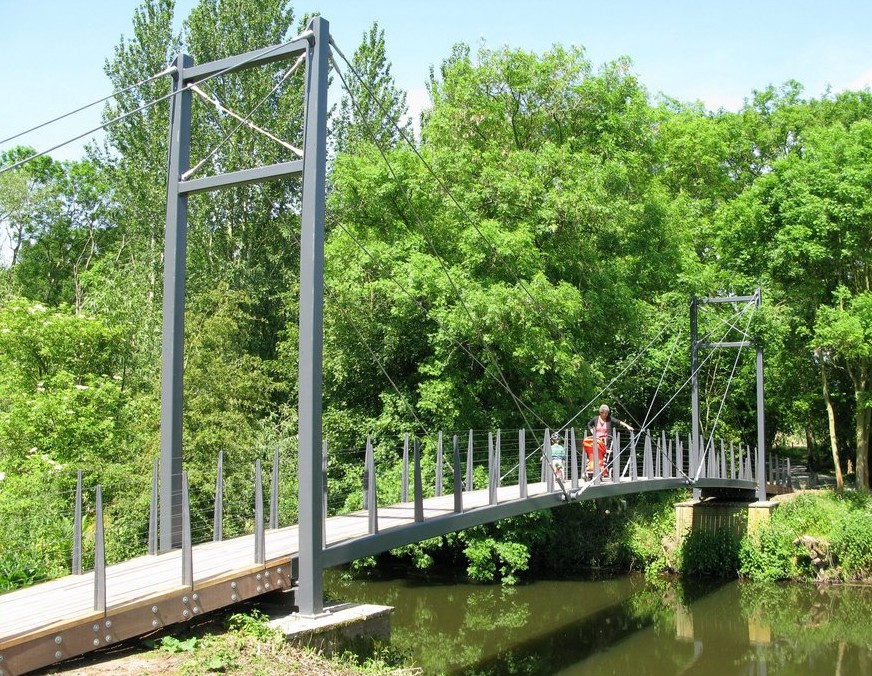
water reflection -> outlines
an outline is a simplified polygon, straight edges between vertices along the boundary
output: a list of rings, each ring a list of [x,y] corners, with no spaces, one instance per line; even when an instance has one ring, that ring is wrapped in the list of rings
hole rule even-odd
[[[710,584],[647,584],[638,576],[595,581],[546,581],[515,588],[427,582],[418,580],[344,581],[334,574],[327,578],[327,588],[335,598],[392,605],[396,608],[392,623],[392,644],[430,674],[616,674],[687,675],[872,674],[872,634],[868,630],[872,607],[872,590],[863,587],[829,588],[790,585]]]

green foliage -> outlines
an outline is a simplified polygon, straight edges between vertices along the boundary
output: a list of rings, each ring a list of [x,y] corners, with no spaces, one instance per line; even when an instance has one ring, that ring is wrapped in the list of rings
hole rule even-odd
[[[872,509],[867,507],[849,512],[838,522],[833,530],[831,545],[833,551],[838,558],[842,571],[842,576],[845,581],[852,581],[856,580],[865,581],[872,579]]]
[[[681,572],[686,575],[693,576],[709,576],[729,578],[735,576],[739,567],[739,554],[741,538],[730,530],[722,529],[717,531],[697,530],[691,531],[682,541],[680,550],[681,566]]]

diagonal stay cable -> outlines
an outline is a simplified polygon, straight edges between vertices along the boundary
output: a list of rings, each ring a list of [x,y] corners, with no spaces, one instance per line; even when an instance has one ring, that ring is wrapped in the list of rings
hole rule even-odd
[[[449,335],[448,327],[444,325],[440,319],[429,311],[407,288],[400,283],[383,262],[374,254],[342,223],[338,222],[338,226],[372,261],[376,263],[389,280],[419,308],[425,316],[429,317],[442,329]],[[501,386],[506,387],[491,371],[488,366],[483,362],[462,342],[458,340],[452,340],[456,345],[469,356],[472,361],[482,368],[483,372]],[[545,425],[545,421],[532,409],[523,402],[518,400],[538,421]]]
[[[574,421],[594,402],[604,394],[610,390],[611,386],[621,378],[644,354],[650,347],[665,331],[681,310],[677,309],[675,313],[664,322],[661,328],[658,332],[640,352],[636,354],[632,360],[628,363],[620,373],[616,376],[582,407],[578,411],[575,415],[554,431],[560,435],[564,435]],[[539,447],[530,452],[525,458],[529,460],[534,455],[539,452],[541,447]],[[517,464],[508,471],[513,471],[517,466]]]
[[[90,130],[68,139],[52,147],[30,156],[13,164],[0,168],[0,174],[5,173],[47,154],[96,132],[102,130],[135,114],[143,111],[184,91],[189,90],[196,84],[200,84],[225,74],[230,71],[238,68],[252,60],[263,56],[279,49],[295,41],[307,38],[313,35],[312,30],[307,30],[290,40],[273,46],[265,51],[258,51],[243,61],[216,72],[203,78],[196,83],[191,83],[176,91],[167,94],[144,104],[133,110],[111,119],[104,123]],[[165,74],[176,72],[173,70],[167,70]]]
[[[441,268],[445,277],[451,286],[461,306],[469,319],[491,360],[494,368],[497,372],[504,387],[512,398],[531,430],[533,429],[526,417],[520,405],[521,401],[509,386],[506,378],[484,338],[480,327],[473,316],[445,262],[428,231],[423,226],[423,222],[409,195],[383,150],[376,146],[392,177],[400,190],[417,226],[419,231],[425,239],[430,249]],[[341,71],[337,68],[337,72],[354,106],[359,110],[358,102],[354,98]]]
[[[175,66],[170,66],[159,72],[137,83],[128,86],[122,89],[117,90],[106,96],[47,121],[20,132],[4,139],[0,139],[0,145],[45,127],[103,102],[121,95],[131,90],[149,83],[165,75],[173,73],[177,70]]]
[[[331,37],[331,46],[340,56],[352,73],[366,90],[371,99],[379,106],[382,112],[436,182],[442,192],[451,202],[462,216],[475,230],[488,247],[494,256],[503,263],[503,267],[530,299],[548,325],[558,338],[565,339],[563,333],[555,326],[548,313],[521,278],[517,274],[512,266],[508,264],[493,242],[483,233],[478,224],[454,196],[452,192],[427,161],[406,133],[390,115],[390,113],[350,62]],[[337,66],[337,72],[341,73]]]
[[[665,404],[659,409],[657,413],[652,416],[648,424],[649,426],[668,408],[671,403],[692,380],[697,375],[698,375],[703,366],[714,356],[715,352],[711,351],[697,364],[697,368],[689,375]],[[724,338],[728,334],[729,330],[728,328],[723,335]],[[704,338],[712,334],[709,331]]]
[[[481,328],[475,320],[436,246],[426,229],[405,187],[400,180],[382,148],[378,144],[374,144],[396,184],[400,190],[421,234],[422,234],[450,284],[460,304],[467,315],[479,338],[485,351],[490,359],[491,364],[499,376],[496,380],[509,394],[524,421],[526,427],[535,435],[534,430],[524,410],[527,406],[513,391],[505,375],[483,335]],[[359,110],[360,106],[350,90],[343,74],[334,61],[334,66],[353,105]],[[367,87],[368,94],[381,106],[381,102],[374,95],[369,87]],[[349,63],[352,72],[360,79],[360,77]],[[418,159],[423,160],[418,153]],[[552,472],[553,468],[547,463]],[[428,165],[428,170],[432,172]],[[440,180],[440,185],[444,186]]]
[[[463,217],[476,231],[489,247],[492,253],[500,260],[504,260],[498,249],[481,230],[478,225],[454,196],[409,138],[405,130],[399,126],[396,120],[391,117],[390,113],[349,61],[342,51],[331,37],[330,46],[338,53],[350,70],[367,91],[370,97],[379,105],[385,118],[390,121],[394,128],[423,165],[434,178],[441,189],[448,197]],[[560,340],[567,340],[562,331],[554,325],[549,314],[523,281],[517,275],[511,265],[505,264],[504,267],[519,286],[530,299],[540,315],[551,330]],[[334,60],[334,66],[348,89],[340,70]],[[603,389],[609,389],[615,380]],[[575,417],[581,414],[582,410]]]
[[[680,334],[676,333],[674,341],[663,370],[660,379],[653,395],[652,395],[650,403],[642,422],[640,429],[644,429],[648,424],[648,420],[654,405],[654,403],[665,378],[667,372],[676,348]]]

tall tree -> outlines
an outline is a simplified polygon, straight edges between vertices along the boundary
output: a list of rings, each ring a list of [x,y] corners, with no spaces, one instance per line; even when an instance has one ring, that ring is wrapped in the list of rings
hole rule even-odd
[[[406,93],[397,88],[391,72],[391,62],[387,59],[384,31],[374,22],[355,51],[349,68],[343,63],[339,65],[343,75],[343,94],[337,115],[331,129],[336,152],[351,152],[359,143],[372,143],[383,149],[393,147],[402,142],[403,136],[411,141],[411,122],[406,101]]]

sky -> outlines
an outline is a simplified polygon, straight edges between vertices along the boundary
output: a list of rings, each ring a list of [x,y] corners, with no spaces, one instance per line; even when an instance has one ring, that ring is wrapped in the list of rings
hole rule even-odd
[[[872,2],[855,0],[661,0],[654,2],[635,0],[293,0],[296,15],[318,10],[330,23],[331,35],[349,59],[374,20],[384,29],[388,58],[398,87],[405,90],[413,114],[428,104],[425,86],[431,65],[438,67],[457,42],[497,49],[505,45],[541,54],[555,44],[583,46],[595,67],[624,55],[631,58],[635,75],[652,95],[662,93],[683,101],[702,101],[710,110],[737,110],[752,92],[793,79],[803,84],[806,97],[820,97],[829,86],[833,92],[872,86]],[[111,85],[102,68],[122,36],[131,36],[135,0],[0,0],[0,141],[111,94]],[[99,126],[101,104],[37,131],[0,144],[0,152],[20,144],[43,151]],[[55,160],[80,160],[87,137],[50,153]],[[176,0],[176,17],[179,27],[197,0]]]

